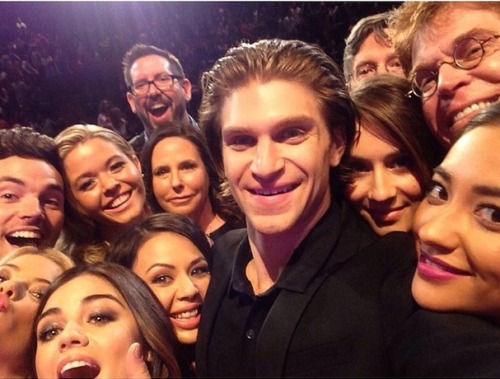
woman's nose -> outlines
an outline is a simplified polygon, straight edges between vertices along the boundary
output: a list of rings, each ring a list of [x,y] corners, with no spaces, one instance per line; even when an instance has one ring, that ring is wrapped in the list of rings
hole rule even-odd
[[[85,332],[78,324],[70,322],[66,325],[64,329],[61,333],[59,343],[59,349],[61,352],[71,348],[84,346],[88,345],[89,341],[87,336]]]
[[[103,184],[104,193],[110,193],[115,191],[119,186],[119,181],[118,181],[111,175],[106,175],[101,179]]]
[[[372,200],[380,202],[396,197],[396,191],[394,184],[393,186],[391,175],[387,173],[383,170],[374,170],[372,175],[373,175],[372,181],[368,196]]]
[[[192,299],[193,298],[199,294],[199,290],[198,288],[188,276],[187,276],[183,278],[178,278],[178,294],[180,294],[179,298],[188,298]]]
[[[5,281],[0,283],[0,293],[2,293],[6,295],[10,300],[16,300],[23,296],[22,295],[23,290],[21,288],[21,284],[18,282],[14,280],[7,280]]]
[[[430,206],[423,203],[419,207],[415,216],[414,225],[415,234],[418,239],[428,245],[439,246],[441,251],[451,251],[461,244],[462,237],[467,235],[468,231],[470,230],[469,226],[460,215],[460,212],[456,212],[454,208],[448,204],[437,207]]]

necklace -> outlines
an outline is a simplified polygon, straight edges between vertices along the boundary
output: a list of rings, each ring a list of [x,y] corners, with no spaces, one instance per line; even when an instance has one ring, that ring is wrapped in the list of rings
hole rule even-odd
[[[211,228],[213,223],[216,218],[215,214],[214,216],[210,222],[207,226],[205,234],[208,236],[210,235],[212,231]]]
[[[213,239],[211,237],[212,230],[211,229],[213,223],[217,216],[215,214],[214,216],[208,225],[205,232],[205,235],[209,242],[209,243],[211,247],[214,243]]]

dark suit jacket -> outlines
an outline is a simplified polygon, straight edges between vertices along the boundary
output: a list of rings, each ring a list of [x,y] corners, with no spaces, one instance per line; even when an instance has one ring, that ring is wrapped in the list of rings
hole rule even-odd
[[[388,376],[390,372],[385,342],[414,309],[414,303],[411,298],[410,283],[415,267],[414,243],[408,233],[395,233],[379,238],[358,214],[343,202],[333,205],[295,252],[277,283],[285,282],[265,320],[257,340],[255,371],[257,377],[303,376],[315,376],[344,377]],[[198,376],[232,376],[226,368],[228,362],[238,359],[224,343],[216,344],[217,335],[228,335],[227,342],[232,338],[230,330],[214,330],[215,325],[228,325],[222,320],[217,321],[219,307],[227,298],[233,270],[233,263],[236,252],[248,245],[246,232],[242,230],[228,232],[218,243],[214,252],[214,262],[211,281],[203,309],[196,350]],[[233,336],[237,341],[241,336]]]
[[[146,136],[144,130],[143,132],[131,138],[128,142],[133,148],[136,154],[136,155],[140,156],[140,154],[146,142]],[[190,116],[189,115],[190,125],[193,127],[199,129],[199,127],[195,120]]]
[[[145,133],[143,130],[143,132],[131,138],[128,142],[132,147],[133,148],[135,153],[139,156],[143,147],[145,144],[146,139],[145,138]]]
[[[394,372],[397,377],[496,377],[500,377],[500,329],[498,325],[476,316],[453,313],[441,313],[419,310],[411,316],[400,333],[396,334],[391,345],[391,355],[394,367]]]

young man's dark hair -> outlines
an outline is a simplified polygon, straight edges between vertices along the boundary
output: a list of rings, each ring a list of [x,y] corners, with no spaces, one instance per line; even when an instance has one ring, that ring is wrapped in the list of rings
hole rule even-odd
[[[62,165],[53,139],[47,135],[40,133],[29,127],[22,126],[9,129],[0,130],[0,159],[4,159],[13,156],[17,156],[28,159],[36,159],[45,161],[56,168],[59,173],[62,173]]]
[[[63,227],[64,219],[64,185],[62,177],[62,164],[54,140],[50,137],[40,133],[29,127],[16,127],[6,130],[0,130],[0,258],[21,245],[34,245],[39,248],[53,247]]]

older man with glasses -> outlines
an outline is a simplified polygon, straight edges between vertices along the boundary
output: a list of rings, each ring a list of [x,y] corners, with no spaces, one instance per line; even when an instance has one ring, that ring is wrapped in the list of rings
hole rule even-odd
[[[180,121],[187,127],[191,126],[198,128],[197,124],[187,111],[187,104],[191,99],[191,82],[186,78],[180,61],[171,53],[151,45],[135,44],[125,55],[122,62],[124,78],[128,90],[127,99],[131,109],[140,119],[144,128],[144,132],[134,137],[129,141],[138,155],[147,139],[154,129],[163,127],[172,121]]]
[[[388,11],[360,19],[352,29],[346,40],[343,59],[343,68],[344,76],[350,90],[354,89],[367,79],[380,74],[392,74],[398,76],[405,76],[402,67],[391,40],[393,30],[388,27],[388,22],[393,11]]]
[[[407,1],[397,8],[389,25],[395,30],[394,44],[404,70],[412,82],[412,94],[421,98],[424,115],[428,125],[436,137],[448,149],[458,133],[470,119],[482,109],[498,101],[500,94],[500,2],[417,2]]]

